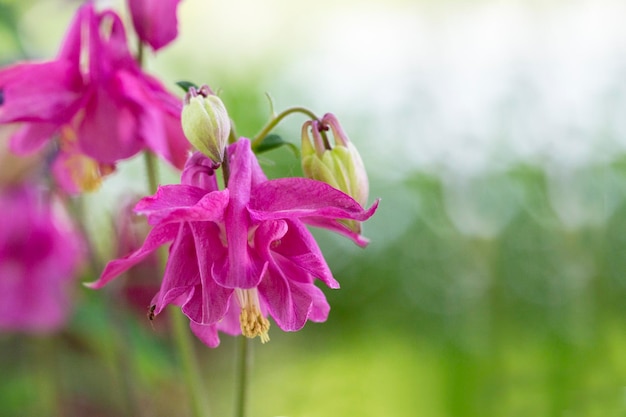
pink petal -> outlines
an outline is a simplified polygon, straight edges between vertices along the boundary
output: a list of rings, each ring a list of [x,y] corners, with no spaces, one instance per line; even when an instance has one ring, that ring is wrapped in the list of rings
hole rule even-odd
[[[145,43],[149,44],[155,51],[163,47],[168,44],[176,38],[178,33],[176,10],[180,0],[128,0],[133,24],[139,38]]]
[[[301,329],[306,322],[312,309],[313,299],[311,292],[320,291],[312,284],[305,284],[297,283],[288,279],[274,264],[270,264],[268,273],[261,282],[258,287],[259,293],[262,298],[268,307],[269,312],[280,328],[286,331],[296,331]]]
[[[136,212],[147,216],[149,224],[155,225],[165,223],[188,221],[222,221],[225,209],[229,200],[229,189],[207,193],[198,187],[182,185],[167,185],[159,187],[155,196],[145,197],[135,207]]]
[[[288,225],[288,230],[279,240],[268,247],[268,256],[280,256],[294,265],[322,281],[331,288],[339,288],[339,284],[334,278],[315,239],[303,224],[297,220],[289,220],[284,222]],[[256,242],[257,247],[261,245],[261,242]],[[257,233],[263,229],[260,226]]]
[[[198,187],[206,191],[217,191],[218,187],[215,174],[216,164],[211,160],[199,152],[195,152],[187,160],[181,176],[181,183],[184,185],[188,185]]]
[[[10,146],[11,151],[19,155],[22,155],[34,152],[42,148],[59,130],[59,126],[54,123],[28,123],[22,127],[11,137]]]
[[[201,284],[201,293],[194,300],[195,305],[193,307],[189,302],[189,308],[194,307],[195,315],[187,315],[198,323],[207,324],[215,323],[222,319],[226,313],[233,290],[217,285],[212,276],[212,271],[214,259],[220,258],[226,256],[226,250],[221,243],[219,227],[215,224],[211,222],[193,222],[188,224],[190,225],[193,235],[195,246],[195,254],[199,268]]]
[[[220,345],[220,340],[218,335],[217,326],[214,324],[206,325],[190,321],[190,327],[195,336],[203,343],[209,347],[214,348]]]
[[[166,266],[163,281],[159,293],[153,302],[156,306],[153,314],[159,314],[166,305],[175,302],[181,295],[190,293],[192,289],[200,284],[200,274],[194,244],[194,240],[189,225],[185,223],[181,225],[176,225],[178,232],[171,247]]]
[[[256,158],[250,149],[250,141],[246,139],[241,139],[229,147],[228,153],[231,170],[231,174],[228,184],[228,188],[230,192],[230,201],[224,217],[225,228],[228,247],[228,257],[222,260],[218,260],[214,269],[215,279],[218,284],[230,288],[254,288],[261,279],[266,267],[266,262],[253,250],[248,246],[248,233],[251,226],[246,208],[250,193],[252,169],[252,160]]]
[[[285,218],[311,217],[311,216],[364,221],[373,215],[378,205],[378,200],[367,210],[363,209],[360,204],[346,194],[322,182],[304,178],[282,178],[265,182],[255,187],[250,197],[249,209],[252,219],[256,221]]]
[[[58,125],[66,123],[77,113],[81,102],[83,87],[78,68],[74,68],[71,62],[64,60],[41,63],[21,63],[0,71],[0,89],[3,95],[3,103],[0,107],[0,123],[19,122],[37,122],[54,123]]]
[[[85,284],[89,288],[97,289],[101,288],[113,279],[125,271],[145,258],[160,246],[173,240],[179,232],[180,225],[176,224],[167,224],[154,227],[148,235],[141,248],[125,257],[111,261],[107,264],[99,279],[93,282]]]
[[[369,240],[358,233],[354,232],[344,224],[335,219],[319,217],[302,217],[301,221],[309,225],[326,229],[338,233],[347,237],[359,246],[361,247],[365,247],[369,244]],[[378,200],[374,203],[377,204]]]

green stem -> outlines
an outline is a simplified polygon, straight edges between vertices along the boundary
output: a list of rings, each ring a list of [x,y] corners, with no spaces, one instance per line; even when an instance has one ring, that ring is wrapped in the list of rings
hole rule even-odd
[[[192,339],[190,338],[189,329],[185,319],[181,312],[175,309],[169,309],[169,316],[174,332],[175,343],[182,363],[183,373],[183,377],[191,396],[192,415],[195,417],[206,417],[209,415],[207,402],[199,368],[193,348]]]
[[[158,186],[158,171],[157,162],[154,154],[149,151],[144,151],[144,157],[146,168],[146,172],[148,181],[149,191],[151,193],[156,193]]]
[[[294,113],[301,113],[305,115],[314,120],[319,120],[317,116],[311,111],[303,107],[293,107],[283,111],[271,119],[268,123],[255,137],[252,141],[251,146],[253,150],[260,145],[262,141],[278,124],[283,119],[287,116]]]
[[[174,333],[174,342],[178,352],[182,367],[183,376],[187,389],[190,394],[192,413],[193,417],[207,417],[209,414],[204,388],[200,374],[200,369],[193,348],[192,340],[189,333],[189,329],[183,315],[178,311],[170,309],[170,318]],[[148,181],[151,192],[155,192],[158,184],[157,175],[157,167],[155,155],[147,151],[144,153],[145,158]],[[167,257],[165,251],[158,251],[164,267]]]
[[[248,347],[249,343],[249,339],[242,335],[239,338],[239,343],[237,355],[237,373],[235,407],[235,412],[234,417],[245,417],[246,413],[246,406],[248,390],[248,383],[249,371],[251,364],[251,351]]]

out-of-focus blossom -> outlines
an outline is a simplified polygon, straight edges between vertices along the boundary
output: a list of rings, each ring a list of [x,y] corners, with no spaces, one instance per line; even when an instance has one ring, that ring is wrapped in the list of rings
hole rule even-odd
[[[184,104],[181,116],[181,122],[185,135],[192,145],[193,145],[202,153],[218,164],[222,162],[224,155],[224,150],[227,144],[231,126],[231,122],[226,109],[220,98],[213,94],[209,87],[205,85],[198,90],[192,86],[189,91],[185,96]]]
[[[122,21],[116,13],[110,10],[96,12],[92,2],[87,2],[78,11],[67,33],[60,52],[55,60],[39,63],[29,62],[19,63],[0,70],[0,90],[3,100],[0,110],[0,124],[23,122],[23,127],[13,135],[11,145],[15,152],[23,154],[35,151],[60,133],[61,129],[71,129],[77,137],[77,150],[100,163],[111,164],[134,155],[147,148],[181,169],[184,165],[189,147],[180,126],[181,101],[166,91],[159,82],[142,71],[128,50],[127,41]]]
[[[19,157],[9,150],[9,137],[15,129],[10,127],[5,126],[0,128],[0,188],[22,183],[36,171],[42,165],[43,159],[41,155],[33,154],[26,157]]]
[[[124,280],[120,289],[127,305],[141,313],[145,314],[155,293],[159,290],[161,269],[157,253],[155,251],[140,262],[128,269],[124,275]],[[115,249],[116,256],[122,257],[139,249],[151,229],[145,217],[136,215],[132,209],[140,198],[130,195],[123,198],[114,218],[116,248]]]
[[[198,153],[190,159],[183,173],[183,184],[160,187],[156,194],[139,202],[135,211],[146,215],[153,228],[140,249],[124,258],[110,262],[92,288],[99,288],[164,244],[173,242],[160,291],[154,298],[154,314],[159,314],[167,304],[178,304],[191,321],[191,329],[207,346],[219,345],[218,330],[268,340],[269,314],[284,331],[297,331],[308,321],[325,321],[330,308],[321,290],[313,282],[318,278],[331,288],[338,288],[317,244],[303,222],[309,219],[349,219],[364,221],[376,212],[377,202],[368,211],[348,195],[322,182],[303,178],[266,179],[245,138],[228,147],[230,174],[227,188],[219,191],[210,160]]]
[[[72,226],[65,212],[32,186],[21,185],[0,190],[0,207],[4,220],[0,229],[0,329],[30,332],[43,332],[56,330],[64,324],[68,317],[72,304],[70,295],[71,285],[75,280],[78,269],[83,260],[82,240]]]
[[[65,192],[69,194],[77,194],[94,191],[99,188],[104,177],[115,171],[115,165],[108,163],[102,163],[84,154],[79,151],[74,132],[67,126],[61,129],[59,140],[59,151],[55,157],[52,166],[52,173],[58,186]]]
[[[128,0],[129,7],[132,19],[133,25],[138,36],[141,41],[151,46],[155,52],[171,42],[178,36],[177,8],[180,0]]]
[[[369,180],[363,163],[358,151],[343,130],[336,117],[330,113],[326,113],[320,121],[314,120],[305,122],[302,128],[302,168],[306,177],[322,181],[344,192],[352,197],[362,205],[366,205],[369,193]],[[358,234],[361,230],[361,223],[354,221],[343,222],[352,230]],[[335,142],[333,147],[322,133],[331,129]]]

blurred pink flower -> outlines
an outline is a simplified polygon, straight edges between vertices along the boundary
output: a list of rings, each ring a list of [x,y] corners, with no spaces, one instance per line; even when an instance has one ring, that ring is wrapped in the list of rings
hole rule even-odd
[[[59,134],[61,128],[73,131],[80,152],[100,163],[114,163],[121,159],[128,158],[145,149],[149,149],[179,168],[183,168],[189,147],[180,126],[181,101],[166,91],[159,82],[142,71],[128,50],[126,36],[121,19],[112,9],[96,13],[92,2],[88,2],[78,10],[67,33],[60,52],[56,59],[39,63],[29,62],[19,63],[0,70],[0,91],[2,98],[0,109],[0,124],[23,122],[23,127],[13,135],[11,144],[13,151],[22,154],[35,151]]]
[[[132,19],[133,25],[138,36],[141,41],[151,46],[154,51],[162,48],[174,40],[178,36],[177,17],[176,11],[180,0],[128,0],[129,7]]]
[[[59,206],[54,206],[50,200],[33,187],[22,185],[0,191],[0,211],[6,219],[0,229],[0,329],[33,332],[53,331],[62,326],[67,319],[72,306],[69,291],[84,257],[82,249],[82,240],[72,226],[69,219]]]
[[[266,179],[245,138],[228,147],[230,174],[227,188],[219,192],[211,161],[199,153],[190,158],[182,175],[182,185],[161,186],[156,194],[139,202],[134,210],[146,215],[153,228],[140,249],[124,258],[109,262],[99,279],[90,286],[100,288],[122,272],[143,259],[161,245],[173,241],[161,288],[153,301],[156,315],[168,304],[178,304],[191,321],[191,329],[206,344],[212,347],[219,345],[218,330],[234,335],[241,333],[249,337],[260,336],[262,341],[268,341],[269,322],[266,317],[270,314],[281,329],[292,332],[301,329],[307,320],[324,321],[328,316],[329,306],[322,291],[313,284],[316,277],[333,289],[339,287],[327,265],[317,244],[303,222],[309,218],[366,220],[376,211],[378,201],[367,211],[348,195],[322,182],[303,178]]]

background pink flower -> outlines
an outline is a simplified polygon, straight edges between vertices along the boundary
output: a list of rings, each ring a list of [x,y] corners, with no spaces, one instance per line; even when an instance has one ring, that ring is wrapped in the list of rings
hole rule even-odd
[[[154,51],[158,50],[165,46],[174,40],[178,36],[177,6],[181,0],[127,0],[131,14],[133,25],[138,36],[141,41],[151,46]]]
[[[60,328],[65,322],[71,309],[70,287],[83,260],[82,239],[72,226],[68,218],[60,206],[56,205],[45,195],[31,185],[21,185],[0,191],[0,211],[3,216],[2,226],[0,230],[0,329],[32,332],[51,331]]]
[[[92,2],[88,2],[78,10],[56,59],[40,63],[24,62],[0,70],[0,89],[4,101],[0,109],[0,124],[24,122],[24,126],[12,138],[12,150],[21,154],[33,152],[58,135],[60,129],[71,130],[77,139],[78,150],[101,163],[113,163],[133,156],[142,150],[149,149],[178,168],[183,168],[189,147],[180,125],[180,113],[182,105],[179,99],[166,91],[159,81],[143,72],[129,51],[124,26],[119,16],[111,10],[96,12]]]

